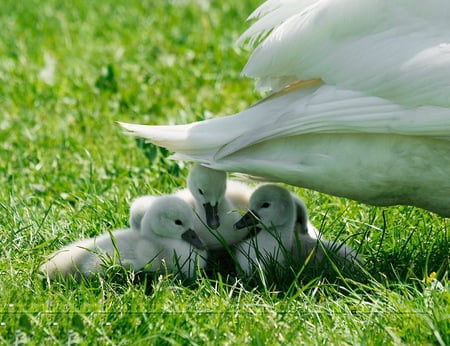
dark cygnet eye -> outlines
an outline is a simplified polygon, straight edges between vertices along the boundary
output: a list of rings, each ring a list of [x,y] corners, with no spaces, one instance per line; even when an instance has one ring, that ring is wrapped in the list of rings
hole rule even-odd
[[[177,219],[176,221],[175,219],[175,224],[178,225],[182,225],[183,224],[181,220]]]
[[[268,202],[264,202],[261,207],[263,208],[267,208],[270,207],[270,203]]]
[[[205,194],[204,193],[202,189],[198,189],[199,194],[201,195]]]

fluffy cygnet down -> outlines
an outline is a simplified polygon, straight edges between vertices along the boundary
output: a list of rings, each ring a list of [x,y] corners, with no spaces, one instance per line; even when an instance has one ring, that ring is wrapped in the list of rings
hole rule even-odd
[[[177,192],[176,195],[186,201],[194,208],[196,216],[194,218],[194,228],[206,245],[208,249],[219,249],[224,248],[224,244],[231,245],[237,243],[247,236],[247,231],[237,232],[234,228],[234,224],[242,217],[238,210],[247,210],[250,197],[253,191],[248,185],[232,180],[228,180],[225,172],[214,170],[200,165],[196,165],[190,170],[187,181],[188,188]]]
[[[322,238],[318,232],[309,222],[305,204],[297,197],[292,195],[288,190],[276,185],[269,184],[262,186],[255,190],[250,200],[250,211],[239,220],[234,227],[238,229],[256,226],[258,232],[250,238],[238,244],[235,248],[238,271],[250,276],[257,267],[266,270],[269,265],[285,263],[286,259],[290,258],[294,264],[302,264],[306,261],[310,264],[321,264],[324,259],[341,260],[348,264],[357,266],[357,262],[363,261],[351,248],[344,244],[329,241]]]
[[[139,231],[141,226],[141,222],[144,216],[146,211],[148,210],[151,205],[157,198],[156,196],[147,195],[136,198],[133,202],[130,207],[130,227],[132,230]]]
[[[81,240],[73,243],[52,254],[47,261],[40,267],[40,271],[50,279],[87,276],[97,273],[103,273],[105,268],[111,263],[120,265],[130,270],[151,272],[162,270],[177,273],[181,273],[189,277],[194,276],[198,268],[203,268],[206,263],[206,252],[203,243],[193,229],[193,213],[188,203],[174,196],[155,197],[143,216],[140,229],[121,229],[92,238]]]

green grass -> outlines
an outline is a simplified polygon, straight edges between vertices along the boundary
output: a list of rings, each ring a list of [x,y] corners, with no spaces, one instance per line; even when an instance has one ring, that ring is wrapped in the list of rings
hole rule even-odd
[[[4,0],[0,14],[0,344],[106,344],[223,344],[282,345],[286,344],[439,345],[450,344],[449,239],[449,221],[422,210],[409,207],[376,208],[302,189],[292,189],[305,198],[314,224],[321,228],[327,238],[346,240],[366,257],[370,279],[363,283],[340,282],[333,283],[312,277],[301,277],[286,290],[276,283],[254,286],[243,280],[227,283],[219,277],[215,279],[201,278],[195,285],[184,285],[171,277],[164,276],[133,284],[133,275],[126,275],[120,283],[108,276],[90,282],[57,284],[45,288],[35,271],[50,252],[71,241],[127,226],[129,203],[134,197],[145,194],[170,193],[184,186],[188,165],[167,160],[166,151],[144,145],[123,134],[115,121],[150,123],[182,123],[240,111],[260,97],[253,89],[253,82],[239,76],[250,52],[235,50],[234,42],[246,27],[245,18],[259,4],[258,0],[217,2],[203,1],[96,1],[78,0],[70,2]],[[44,67],[52,59],[56,62],[53,81],[42,76]],[[437,278],[425,280],[435,271]]]

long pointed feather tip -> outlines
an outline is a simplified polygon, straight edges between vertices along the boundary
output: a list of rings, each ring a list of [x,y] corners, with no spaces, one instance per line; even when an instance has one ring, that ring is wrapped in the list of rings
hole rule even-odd
[[[134,135],[136,136],[139,131],[139,128],[143,125],[139,125],[128,123],[117,121],[117,124],[120,126],[125,130],[124,133],[130,135]]]

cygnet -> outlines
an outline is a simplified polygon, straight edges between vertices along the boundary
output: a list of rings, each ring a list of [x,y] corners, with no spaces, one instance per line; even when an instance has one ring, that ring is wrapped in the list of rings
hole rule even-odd
[[[154,199],[142,218],[141,226],[139,231],[132,229],[121,229],[92,238],[81,240],[64,247],[50,256],[47,262],[40,267],[40,271],[46,275],[50,280],[60,277],[65,278],[71,276],[77,278],[103,272],[108,258],[127,269],[137,271],[141,270],[149,272],[163,270],[171,272],[181,273],[190,277],[194,276],[198,268],[203,268],[206,263],[206,251],[202,250],[205,246],[193,229],[193,214],[191,208],[182,200],[174,196],[161,196]]]
[[[247,235],[247,231],[237,232],[234,228],[234,224],[240,219],[241,215],[238,211],[248,209],[249,200],[252,193],[253,189],[246,184],[231,180],[228,180],[225,172],[214,170],[200,165],[196,165],[190,170],[187,181],[188,188],[177,192],[176,195],[189,203],[194,209],[197,215],[194,218],[194,228],[206,245],[208,249],[221,249],[226,246],[223,244],[232,245],[244,239]]]
[[[241,218],[234,226],[238,229],[256,226],[258,232],[250,238],[238,244],[235,249],[238,270],[250,276],[256,267],[266,270],[271,263],[284,264],[286,259],[290,258],[297,264],[301,264],[308,260],[308,264],[320,264],[326,257],[328,253],[332,259],[341,259],[352,264],[358,261],[362,261],[352,249],[344,244],[333,242],[323,239],[317,230],[308,220],[307,210],[305,205],[301,199],[291,194],[288,190],[276,185],[269,184],[262,186],[255,190],[250,200],[250,211]]]

